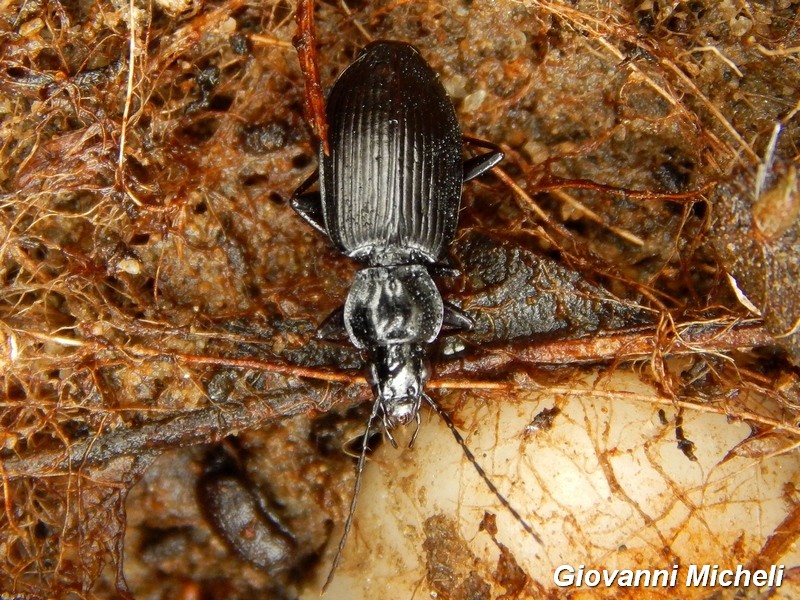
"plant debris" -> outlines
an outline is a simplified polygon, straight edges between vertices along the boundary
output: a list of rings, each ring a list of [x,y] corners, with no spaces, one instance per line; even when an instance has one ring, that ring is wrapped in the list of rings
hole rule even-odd
[[[763,467],[800,444],[800,342],[799,269],[800,25],[797,3],[673,2],[319,2],[304,17],[317,39],[305,37],[303,69],[294,49],[295,5],[286,1],[51,2],[10,2],[0,16],[0,372],[3,393],[0,414],[0,593],[58,598],[296,596],[312,589],[349,500],[354,462],[341,449],[361,432],[371,397],[355,349],[314,341],[314,329],[344,298],[355,267],[293,215],[287,199],[315,167],[320,123],[307,124],[303,106],[319,111],[320,94],[303,91],[315,61],[323,91],[370,39],[396,39],[416,44],[454,99],[464,131],[502,144],[507,156],[496,173],[466,187],[453,258],[463,275],[442,282],[446,299],[459,304],[476,319],[476,331],[442,343],[430,386],[457,415],[462,402],[514,403],[515,394],[552,392],[553,422],[528,435],[537,439],[565,424],[572,382],[601,367],[598,382],[616,371],[634,373],[652,389],[651,410],[681,410],[664,425],[687,462],[703,460],[705,440],[691,417],[713,413],[750,426],[752,435],[729,446],[721,461],[745,458]],[[237,482],[246,481],[284,517],[297,541],[297,557],[269,578],[222,541],[198,504],[197,489],[209,448],[222,442],[240,448]],[[469,549],[453,564],[428,562],[428,572],[458,573],[458,589],[471,597],[490,595],[495,578],[509,597],[545,594],[551,582],[532,579],[509,553],[485,581],[465,568]],[[797,541],[797,497],[786,483],[782,519],[768,535],[741,544],[762,548],[762,558],[743,554],[743,562],[779,561]],[[612,495],[623,493],[604,454],[595,448]],[[464,533],[433,517],[426,524],[463,541]],[[601,405],[610,398],[599,387],[581,391]]]

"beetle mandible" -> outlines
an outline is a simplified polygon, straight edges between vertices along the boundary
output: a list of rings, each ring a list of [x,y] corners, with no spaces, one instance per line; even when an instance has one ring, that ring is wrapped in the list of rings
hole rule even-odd
[[[463,161],[463,139],[453,105],[434,71],[411,44],[393,41],[376,41],[365,47],[353,63],[341,73],[330,93],[327,104],[329,155],[319,148],[319,170],[297,189],[291,203],[296,212],[315,228],[325,234],[341,252],[365,265],[356,275],[343,307],[332,314],[320,327],[320,337],[332,337],[344,330],[354,346],[364,351],[369,362],[369,380],[376,395],[375,414],[381,418],[389,439],[393,427],[419,420],[419,410],[429,372],[427,349],[445,326],[450,333],[471,327],[471,321],[460,309],[444,301],[430,274],[454,272],[443,261],[456,232],[462,184],[488,171],[504,157],[499,147],[486,141],[468,140],[491,151]],[[319,192],[306,191],[319,178]]]

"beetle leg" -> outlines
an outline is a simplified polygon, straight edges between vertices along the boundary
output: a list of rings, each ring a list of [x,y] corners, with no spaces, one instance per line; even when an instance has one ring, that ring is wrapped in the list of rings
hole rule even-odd
[[[464,311],[452,304],[444,301],[444,313],[442,326],[442,330],[448,334],[463,331],[467,331],[472,329],[474,322]]]
[[[335,341],[346,340],[347,336],[344,320],[344,306],[341,306],[329,314],[318,327],[315,336],[318,339],[323,339]]]
[[[310,192],[306,191],[319,179],[319,171],[315,170],[297,189],[292,196],[290,203],[292,207],[297,213],[301,217],[309,224],[316,229],[327,236],[328,234],[324,221],[320,192]]]
[[[451,264],[448,258],[440,262],[434,263],[428,266],[428,270],[431,275],[435,277],[458,277],[462,272]]]
[[[485,173],[499,163],[504,158],[504,154],[501,148],[495,144],[475,138],[463,136],[464,143],[488,149],[491,151],[466,160],[463,164],[464,169],[463,174],[463,181],[467,182]]]

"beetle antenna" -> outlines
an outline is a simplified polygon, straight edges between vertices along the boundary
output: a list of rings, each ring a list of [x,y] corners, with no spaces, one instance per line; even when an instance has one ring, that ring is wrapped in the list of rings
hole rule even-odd
[[[370,431],[375,420],[380,406],[380,401],[376,398],[372,412],[367,422],[366,430],[364,436],[364,441],[357,465],[356,477],[348,513],[343,533],[340,539],[338,547],[331,567],[322,589],[323,595],[332,582],[336,571],[340,562],[347,539],[352,526],[359,492],[368,449]]]
[[[541,545],[544,545],[540,537],[520,514],[500,492],[481,466],[470,449],[469,449],[460,433],[456,428],[448,413],[443,410],[435,401],[426,394],[423,395],[425,399],[444,422],[450,430],[466,456],[489,489],[496,497],[500,502],[512,515],[525,531],[529,534]]]

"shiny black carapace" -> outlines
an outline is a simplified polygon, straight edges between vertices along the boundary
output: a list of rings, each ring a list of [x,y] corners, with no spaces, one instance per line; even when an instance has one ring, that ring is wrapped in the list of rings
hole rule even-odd
[[[419,407],[428,376],[427,349],[445,325],[450,332],[470,327],[471,320],[457,308],[443,301],[430,273],[452,272],[443,262],[457,227],[462,184],[489,170],[504,157],[500,149],[492,143],[469,140],[492,151],[464,161],[462,155],[464,142],[453,106],[438,77],[414,47],[403,42],[379,41],[369,44],[337,80],[328,98],[329,154],[319,151],[319,170],[297,190],[291,206],[311,225],[328,236],[340,251],[364,264],[353,282],[343,308],[333,313],[320,329],[322,337],[332,337],[343,329],[353,344],[366,353],[369,363],[369,378],[376,395],[375,416],[380,416],[391,440],[391,428],[419,419]],[[306,192],[318,178],[320,192]]]

